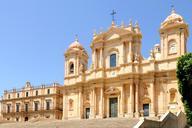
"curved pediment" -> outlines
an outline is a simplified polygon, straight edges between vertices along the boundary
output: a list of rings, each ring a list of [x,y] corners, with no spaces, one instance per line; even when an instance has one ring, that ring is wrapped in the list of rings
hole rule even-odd
[[[112,87],[108,88],[105,92],[105,94],[119,94],[120,92],[120,90],[119,89],[114,87]]]
[[[143,98],[143,104],[146,104],[151,103],[151,99],[149,97],[145,96]]]

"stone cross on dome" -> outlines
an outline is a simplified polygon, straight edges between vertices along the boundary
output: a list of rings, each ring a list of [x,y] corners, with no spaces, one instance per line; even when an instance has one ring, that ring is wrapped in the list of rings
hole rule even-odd
[[[171,5],[171,9],[172,11],[171,12],[172,14],[176,12],[175,11],[174,5]]]
[[[113,9],[111,14],[112,16],[112,21],[114,22],[115,19],[114,16],[116,13],[115,9],[114,11]]]
[[[78,41],[78,36],[79,35],[75,34],[75,41],[79,42]]]

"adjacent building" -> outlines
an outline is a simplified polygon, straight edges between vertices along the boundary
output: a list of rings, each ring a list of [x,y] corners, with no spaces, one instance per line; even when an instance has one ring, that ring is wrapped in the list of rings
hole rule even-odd
[[[4,93],[3,99],[1,100],[2,108],[1,112],[4,120],[16,121],[20,121],[37,120],[41,118],[60,119],[62,118],[62,91],[62,86],[56,83],[54,83],[50,85],[33,86],[29,83],[31,82],[26,82],[26,85],[21,89],[14,89],[9,91],[5,90]]]

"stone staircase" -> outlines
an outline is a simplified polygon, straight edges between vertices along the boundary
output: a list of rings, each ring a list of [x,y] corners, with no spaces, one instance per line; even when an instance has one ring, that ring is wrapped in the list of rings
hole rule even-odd
[[[98,119],[80,120],[45,120],[34,122],[26,122],[8,123],[4,123],[0,124],[0,128],[35,128],[131,128],[139,122],[139,119],[135,119],[117,118],[112,118],[108,119]]]

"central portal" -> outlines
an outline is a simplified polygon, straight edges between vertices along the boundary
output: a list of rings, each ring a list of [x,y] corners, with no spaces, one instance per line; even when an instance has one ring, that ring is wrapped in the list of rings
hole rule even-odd
[[[143,104],[144,116],[149,116],[149,104]]]
[[[86,112],[85,115],[86,119],[89,119],[90,113],[90,108],[86,108]]]
[[[117,110],[118,104],[118,99],[116,98],[110,98],[109,101],[109,117],[117,117],[117,116],[118,108]]]

